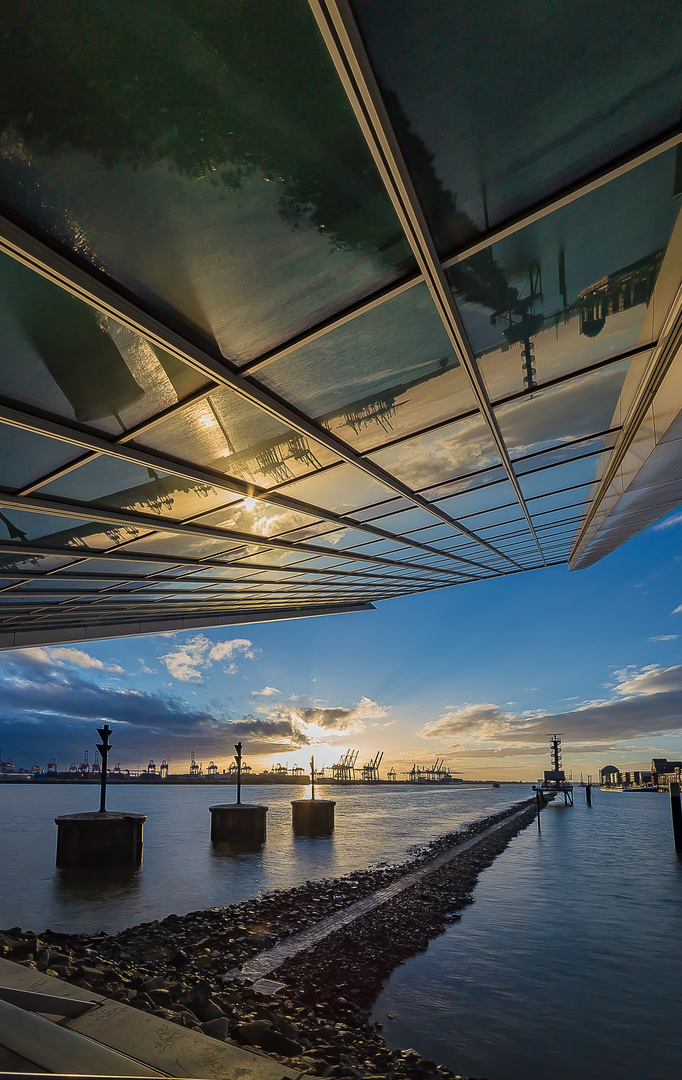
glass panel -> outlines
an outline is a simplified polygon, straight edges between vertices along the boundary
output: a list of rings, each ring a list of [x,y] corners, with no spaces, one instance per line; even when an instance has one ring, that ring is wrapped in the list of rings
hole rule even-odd
[[[547,521],[547,513],[556,509],[561,509],[566,516],[580,512],[585,503],[590,484],[586,484],[569,490],[547,495],[528,501],[527,505],[536,525]]]
[[[52,470],[75,460],[83,455],[83,450],[60,440],[52,439],[0,422],[0,460],[2,464],[2,485],[7,488],[19,490]]]
[[[76,0],[69,4],[32,4],[30,19],[19,5],[4,19],[1,56],[6,88],[2,113],[0,191],[4,202],[161,311],[176,316],[218,343],[225,356],[247,360],[393,279],[411,263],[407,244],[307,4],[277,4],[276,17],[270,0],[228,0],[224,3],[122,0],[114,5]]]
[[[6,255],[0,253],[0,393],[13,400],[42,408],[59,416],[74,419],[114,434],[127,430],[206,383],[205,377],[111,319]],[[3,147],[0,142],[0,171]]]
[[[512,456],[537,451],[564,441],[570,441],[588,433],[601,431],[609,427],[627,371],[629,360],[621,362],[566,382],[542,392],[518,400],[497,409],[496,413],[504,439]]]
[[[595,455],[585,458],[568,462],[550,469],[520,477],[519,482],[523,493],[526,498],[531,500],[529,509],[535,497],[547,493],[590,483],[594,478],[599,458]]]
[[[414,505],[411,500],[402,497],[398,497],[354,511],[353,514],[354,521],[363,522],[376,516],[379,511],[379,507],[387,512],[410,508]]]
[[[480,471],[465,478],[461,478],[445,482],[430,488],[421,490],[420,494],[431,501],[436,501],[458,493],[474,489],[480,486],[492,484],[497,481],[506,479],[507,474],[505,469],[500,466]]]
[[[135,443],[187,461],[269,488],[332,463],[337,459],[320,444],[288,428],[228,388],[222,388],[203,400],[193,404],[155,426]]]
[[[588,0],[557,0],[549,6],[526,0],[510,5],[502,0],[473,5],[447,0],[354,0],[353,4],[404,155],[441,252],[463,242],[473,234],[517,212],[679,121],[682,81],[679,42],[682,31],[682,10],[675,0],[635,6],[624,0],[597,7]]]
[[[34,571],[43,572],[73,565],[73,560],[56,556],[24,555],[0,551],[0,569],[7,571],[9,570],[21,572],[26,571],[30,572]],[[2,535],[6,532],[6,528],[2,528]],[[7,514],[7,510],[2,510],[3,515]]]
[[[510,482],[506,480],[502,482],[477,488],[438,503],[439,507],[455,519],[459,520],[488,509],[506,505],[518,505],[518,501]]]
[[[407,531],[411,531],[431,524],[434,520],[433,515],[419,507],[400,512],[376,517],[373,521],[377,526],[390,532],[399,535]]]
[[[166,568],[163,563],[138,562],[131,559],[130,561],[97,559],[93,558],[81,564],[78,569],[91,574],[101,573],[118,574],[126,577],[131,574],[138,575],[160,574],[165,572]]]
[[[50,576],[41,581],[36,580],[25,582],[22,587],[33,591],[58,590],[71,592],[76,591],[96,591],[110,588],[120,583],[108,581],[96,580],[62,580],[57,576]],[[58,602],[61,602],[61,597]]]
[[[153,514],[174,519],[182,519],[202,513],[213,506],[228,503],[240,497],[233,493],[205,484],[108,456],[103,455],[39,489],[37,494],[49,497],[56,496],[117,510]]]
[[[285,486],[282,493],[294,498],[340,513],[349,513],[360,507],[378,503],[391,497],[394,493],[384,485],[366,473],[348,464],[344,464],[334,469]]]
[[[610,449],[614,446],[618,436],[618,432],[613,432],[608,435],[583,439],[570,444],[562,444],[549,451],[514,460],[514,468],[517,476],[533,473],[549,465],[557,465],[583,457],[599,455],[603,449]]]
[[[471,473],[499,463],[499,458],[487,425],[480,415],[476,415],[388,448],[371,455],[371,459],[414,489],[423,488],[443,480]]]
[[[324,336],[258,371],[257,378],[324,424],[328,429],[358,449],[365,449],[476,408],[473,395],[427,289],[423,282]]]
[[[36,513],[12,508],[0,510],[0,542],[6,535],[9,539],[28,543],[38,541],[46,547],[53,546],[88,547],[106,549],[144,535],[145,530],[129,526],[114,526],[55,515]]]
[[[669,152],[559,210],[453,268],[447,273],[461,307],[462,317],[491,398],[496,399],[542,383],[651,341],[650,300],[657,307],[656,280],[663,265],[679,266],[679,240],[669,245],[680,207],[675,197],[676,151]]]
[[[180,557],[197,558],[224,552],[232,547],[229,542],[191,535],[183,535],[160,532],[154,532],[143,539],[127,545],[127,551],[163,555],[176,555]]]
[[[299,511],[253,499],[247,499],[229,508],[217,511],[202,517],[201,524],[219,527],[243,533],[264,536],[276,536],[310,523],[316,524],[314,518]],[[321,542],[316,536],[315,543]],[[291,539],[289,535],[285,539]]]

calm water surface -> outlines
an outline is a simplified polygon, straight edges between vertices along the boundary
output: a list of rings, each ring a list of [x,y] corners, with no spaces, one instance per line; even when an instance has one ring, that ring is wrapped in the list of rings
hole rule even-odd
[[[526,1080],[535,1075],[558,1080],[626,1080],[679,1075],[682,1058],[682,861],[673,850],[668,796],[593,792],[593,808],[587,808],[582,790],[577,788],[574,808],[551,806],[543,812],[541,834],[534,825],[523,831],[481,876],[472,907],[426,951],[395,971],[377,1003],[374,1016],[384,1024],[383,1034],[392,1047],[410,1047],[462,1074],[499,1080]]]
[[[109,788],[107,805],[110,810],[127,810],[146,814],[143,865],[140,870],[112,881],[76,880],[55,870],[56,829],[54,816],[97,809],[99,793],[95,786],[59,785],[0,785],[0,811],[2,823],[2,874],[0,878],[0,928],[16,925],[35,931],[50,928],[70,932],[109,932],[171,914],[229,904],[273,889],[286,889],[310,879],[338,876],[382,862],[402,862],[409,849],[530,795],[530,789],[520,785],[426,788],[409,786],[334,788],[329,797],[336,799],[336,830],[331,838],[293,837],[290,801],[310,793],[304,786],[247,786],[244,800],[268,805],[268,841],[261,853],[235,856],[213,853],[209,838],[209,804],[234,801],[234,787],[129,785]]]

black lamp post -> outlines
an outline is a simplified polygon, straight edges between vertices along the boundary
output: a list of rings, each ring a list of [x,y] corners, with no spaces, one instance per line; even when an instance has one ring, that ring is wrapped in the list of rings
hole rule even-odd
[[[100,753],[102,760],[100,787],[100,804],[99,811],[103,813],[105,812],[107,776],[108,770],[108,755],[110,748],[109,738],[112,732],[107,724],[101,729],[97,729],[102,741],[97,747]]]

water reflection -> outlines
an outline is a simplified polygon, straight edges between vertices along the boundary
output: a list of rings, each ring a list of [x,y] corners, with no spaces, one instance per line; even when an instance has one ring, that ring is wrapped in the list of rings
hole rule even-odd
[[[56,870],[53,880],[53,902],[57,907],[87,904],[96,901],[99,906],[103,901],[111,903],[119,901],[134,902],[140,891],[141,883],[141,868],[113,868],[109,870],[91,869],[83,871],[65,870]]]

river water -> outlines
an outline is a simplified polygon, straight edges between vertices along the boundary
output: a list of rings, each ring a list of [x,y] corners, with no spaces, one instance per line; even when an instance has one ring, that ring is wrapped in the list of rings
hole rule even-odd
[[[587,807],[582,789],[576,787],[574,808],[551,805],[542,813],[540,834],[535,825],[524,830],[480,877],[473,906],[423,953],[396,969],[377,1002],[374,1017],[384,1024],[383,1034],[391,1047],[412,1048],[463,1075],[501,1080],[527,1080],[535,1075],[560,1080],[626,1080],[679,1075],[682,1052],[681,996],[682,986],[682,859],[674,853],[668,796],[653,794],[593,792],[593,807]]]
[[[56,827],[53,820],[58,815],[98,809],[99,791],[95,786],[27,784],[0,786],[0,819],[3,823],[0,886],[0,927],[21,926],[36,933],[46,928],[68,932],[112,932],[140,922],[233,903],[262,892],[293,887],[311,879],[339,876],[380,863],[402,862],[413,847],[533,794],[524,785],[423,787],[402,785],[323,788],[318,794],[336,800],[336,827],[332,837],[294,837],[291,828],[291,800],[309,795],[309,787],[290,785],[244,787],[244,801],[267,804],[267,842],[261,853],[237,855],[217,854],[211,847],[209,805],[234,801],[234,786],[129,785],[109,787],[106,807],[146,814],[143,865],[139,871],[108,880],[78,879],[55,870]]]
[[[482,872],[473,905],[424,952],[396,969],[377,1002],[375,1014],[391,1047],[411,1048],[461,1074],[493,1080],[524,1080],[537,1075],[559,1080],[630,1080],[678,1074],[682,1054],[682,1026],[679,1021],[682,960],[682,865],[672,846],[669,800],[665,795],[593,792],[593,807],[586,807],[583,791],[577,787],[575,807],[550,806],[542,813],[540,833],[534,823],[517,836],[491,866]],[[138,922],[234,902],[269,890],[290,888],[306,880],[340,875],[380,863],[402,861],[413,847],[531,794],[523,785],[436,788],[340,787],[323,793],[337,799],[335,834],[329,838],[296,838],[292,836],[290,801],[309,792],[305,787],[247,787],[247,799],[268,804],[268,841],[262,853],[234,856],[213,853],[209,840],[209,804],[233,800],[233,788],[130,785],[110,789],[109,807],[146,813],[144,864],[138,872],[107,882],[70,879],[54,869],[56,815],[94,808],[98,800],[95,787],[0,785],[0,810],[3,822],[0,926],[79,931],[116,930]]]

